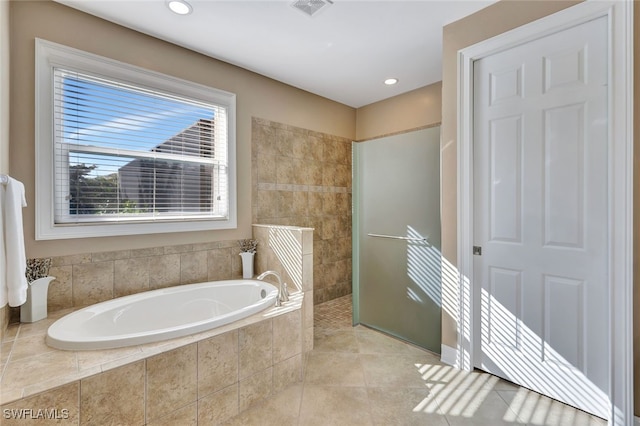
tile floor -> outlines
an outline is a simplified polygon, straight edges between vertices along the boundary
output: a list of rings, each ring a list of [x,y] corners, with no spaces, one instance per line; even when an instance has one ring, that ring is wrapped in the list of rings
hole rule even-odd
[[[461,372],[441,363],[438,356],[361,326],[352,327],[350,295],[315,307],[315,349],[307,355],[302,383],[295,385],[232,419],[227,425],[275,425],[279,426],[294,425],[308,426],[411,425],[457,426],[462,425],[540,425],[563,426],[605,425],[605,421],[484,373],[478,372]]]

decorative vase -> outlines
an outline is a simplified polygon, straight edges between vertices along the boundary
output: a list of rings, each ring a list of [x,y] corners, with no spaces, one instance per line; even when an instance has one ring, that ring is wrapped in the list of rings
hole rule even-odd
[[[243,275],[242,275],[244,279],[248,279],[253,278],[254,272],[254,259],[255,253],[247,252],[241,252],[240,255],[242,259],[242,267]]]
[[[26,323],[30,323],[38,321],[47,317],[47,297],[49,284],[57,278],[51,276],[47,276],[34,280],[28,284],[27,293],[27,299],[20,309],[20,321]]]

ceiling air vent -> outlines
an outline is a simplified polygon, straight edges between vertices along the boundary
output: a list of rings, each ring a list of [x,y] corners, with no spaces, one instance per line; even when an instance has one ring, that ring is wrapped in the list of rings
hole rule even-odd
[[[291,6],[309,16],[313,16],[325,8],[334,3],[330,0],[297,0],[291,4]]]

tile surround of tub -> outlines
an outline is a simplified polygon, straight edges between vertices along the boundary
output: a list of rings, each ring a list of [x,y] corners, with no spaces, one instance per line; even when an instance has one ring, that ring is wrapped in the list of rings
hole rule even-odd
[[[131,423],[121,419],[123,415],[137,424],[207,424],[228,419],[268,397],[301,381],[304,354],[313,348],[313,229],[284,226],[255,225],[253,237],[261,241],[257,263],[266,268],[278,270],[292,283],[292,276],[299,280],[305,293],[292,294],[291,301],[280,308],[274,307],[233,324],[216,329],[168,341],[111,350],[70,352],[52,349],[44,344],[44,336],[50,324],[73,309],[62,309],[52,312],[47,319],[32,324],[10,324],[5,332],[0,347],[0,402],[3,408],[33,408],[41,398],[54,398],[57,392],[75,384],[79,388],[75,404],[55,405],[73,411],[72,421],[91,424],[95,418],[109,419],[112,424]],[[181,256],[198,252],[197,258],[206,258],[208,279],[225,279],[224,274],[241,275],[237,241],[201,245],[174,246],[142,251],[129,250],[89,255],[54,258],[55,268],[69,268],[68,281],[72,278],[74,266],[83,265],[82,271],[92,271],[92,264],[101,264],[95,270],[108,269],[103,265],[112,262],[114,292],[137,288],[148,278],[150,287],[159,287],[158,281],[153,282],[153,269],[147,274],[140,272],[130,287],[125,287],[120,273],[136,265],[151,265],[165,259],[173,260],[173,284],[180,284]],[[294,250],[282,261],[275,248],[284,241]]]
[[[272,345],[273,326],[272,322],[262,322],[240,329],[238,338],[240,354],[239,359],[239,377],[241,380],[253,375],[271,365],[273,348]]]
[[[301,301],[299,297],[283,308],[272,308],[253,317],[252,323],[211,335],[211,331],[166,342],[112,350],[67,352],[50,349],[46,352],[17,359],[15,366],[4,371],[3,378],[26,385],[25,380],[36,381],[48,376],[49,386],[36,383],[17,392],[2,387],[2,410],[55,408],[68,410],[68,418],[60,419],[62,424],[143,424],[215,424],[229,419],[302,380],[303,356],[300,334],[302,327]],[[41,322],[29,329],[30,324],[14,324],[9,327],[5,344],[24,343],[21,331],[25,327],[27,338],[33,337],[42,340],[47,324]],[[82,359],[88,375],[63,383],[72,371],[78,371]],[[9,357],[28,348],[14,345]],[[35,370],[27,377],[19,378],[19,374],[31,369]],[[58,371],[64,374],[60,377],[51,379]],[[44,388],[31,395],[30,389]]]
[[[145,420],[145,361],[141,360],[103,373],[80,380],[80,424],[87,425],[120,424],[144,424]]]
[[[13,403],[3,406],[3,418],[2,422],[3,426],[23,426],[30,424],[27,419],[8,418],[4,415],[5,409],[14,410],[46,409],[55,411],[49,411],[50,415],[59,419],[49,422],[42,419],[32,421],[31,424],[42,424],[53,423],[65,425],[80,425],[80,382],[74,382],[55,388],[50,391],[19,400]]]
[[[150,290],[172,286],[212,280],[220,280],[241,278],[241,264],[238,254],[240,250],[237,240],[230,240],[207,243],[159,247],[145,249],[90,253],[88,254],[53,257],[49,275],[57,278],[49,285],[48,300],[48,312],[81,307],[118,297]]]
[[[238,381],[238,353],[239,349],[238,340],[238,330],[227,333],[204,340],[198,343],[198,377],[197,381],[198,385],[197,393],[199,398],[215,393],[234,384]]]
[[[257,224],[270,224],[291,225],[314,228],[314,305],[351,293],[351,189],[351,140],[254,117],[252,121],[252,181],[253,189],[252,220]]]
[[[202,425],[217,425],[235,416],[239,413],[239,397],[238,384],[234,384],[215,393],[201,398],[197,403],[197,424]]]
[[[314,230],[310,228],[302,228],[291,226],[283,226],[254,224],[253,229],[253,238],[259,243],[255,261],[256,274],[270,270],[274,270],[280,274],[284,283],[288,284],[289,292],[293,294],[299,286],[302,290],[304,297],[301,315],[302,325],[300,336],[303,346],[303,351],[307,352],[313,349],[314,333],[313,311],[314,307],[314,292],[316,281],[313,265],[314,261]]]
[[[146,359],[146,394],[146,409],[146,419],[151,420],[161,418],[184,406],[197,400],[198,378],[197,358],[198,346],[197,342],[192,344],[157,355]]]

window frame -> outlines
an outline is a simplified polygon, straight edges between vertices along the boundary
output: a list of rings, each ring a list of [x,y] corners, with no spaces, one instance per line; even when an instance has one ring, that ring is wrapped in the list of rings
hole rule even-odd
[[[36,240],[43,240],[181,232],[232,229],[237,228],[236,139],[236,95],[231,93],[167,75],[44,40],[36,38],[35,55],[35,150]],[[54,141],[54,68],[63,68],[123,81],[146,88],[150,88],[188,98],[225,107],[227,111],[228,198],[229,208],[227,218],[203,219],[194,219],[187,216],[181,219],[121,222],[115,221],[55,224],[54,178],[55,174],[54,165],[55,154]]]

